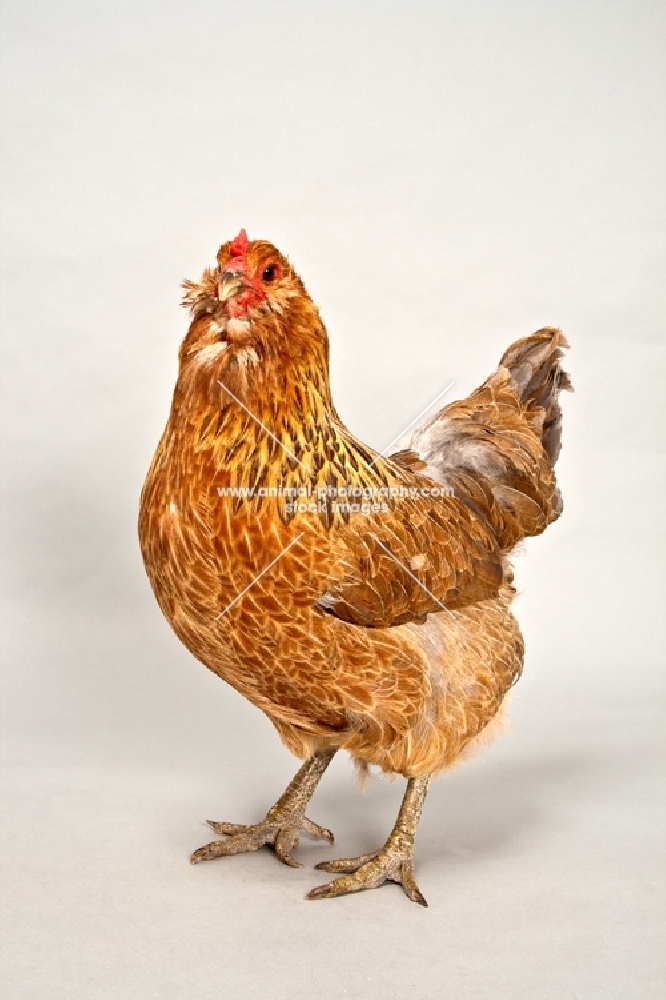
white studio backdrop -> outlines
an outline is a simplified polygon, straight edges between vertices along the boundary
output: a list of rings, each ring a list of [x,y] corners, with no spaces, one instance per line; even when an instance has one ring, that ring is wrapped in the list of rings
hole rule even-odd
[[[5,649],[2,734],[10,903],[5,954],[10,997],[208,997],[222,980],[236,996],[366,995],[440,997],[438,962],[445,962],[453,997],[657,996],[654,887],[659,867],[654,781],[663,705],[663,475],[665,135],[664,3],[643,0],[445,0],[438,2],[60,2],[5,0],[2,11],[3,222],[2,266]],[[329,904],[300,904],[317,876],[306,868],[301,882],[269,856],[242,858],[188,883],[187,852],[206,840],[199,822],[210,811],[228,809],[219,819],[258,819],[296,768],[264,717],[191,659],[163,622],[142,570],[134,526],[141,484],[167,415],[187,315],[178,307],[182,277],[196,278],[240,227],[287,252],[321,310],[331,338],[333,398],[352,431],[378,449],[386,445],[454,378],[452,397],[466,394],[488,375],[511,340],[544,325],[561,325],[573,346],[567,362],[577,393],[564,399],[564,445],[559,469],[565,516],[519,558],[517,612],[529,647],[525,675],[514,694],[510,737],[435,787],[423,818],[431,910],[418,920],[390,890]],[[289,978],[268,945],[253,957],[251,945],[262,920],[248,908],[223,971],[178,916],[178,899],[224,913],[234,892],[250,900],[254,888],[271,918],[295,936],[279,945],[295,964],[298,935],[308,941],[304,971]],[[354,851],[388,830],[401,787],[383,782],[361,800],[346,763],[336,763],[317,819],[341,827]],[[160,803],[160,823],[149,835],[168,861],[139,863],[151,797]],[[311,936],[318,920],[349,957],[345,979]],[[135,916],[170,878],[179,889],[155,925]],[[365,919],[385,929],[374,960],[352,944]],[[529,949],[503,940],[509,885]],[[460,873],[451,858],[475,856],[481,827],[497,831],[479,866]],[[483,904],[490,927],[478,941],[479,913],[456,902],[485,889],[500,906]],[[556,868],[564,882],[543,887],[546,914],[527,884]],[[443,928],[461,928],[444,960]],[[101,903],[93,916],[87,894],[92,883]],[[405,933],[394,945],[384,922]]]

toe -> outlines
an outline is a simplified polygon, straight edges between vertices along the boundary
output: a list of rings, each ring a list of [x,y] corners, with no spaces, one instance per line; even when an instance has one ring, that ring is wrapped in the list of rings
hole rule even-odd
[[[307,894],[306,899],[329,898],[379,887],[386,879],[386,875],[382,872],[371,867],[367,867],[364,869],[360,869],[352,874],[347,874],[324,885],[316,887]]]
[[[315,839],[326,840],[333,844],[334,841],[334,835],[330,830],[319,825],[310,820],[304,816],[301,822],[301,827],[307,834]]]
[[[211,860],[219,856],[220,856],[221,850],[226,842],[222,841],[215,841],[204,846],[193,852],[190,858],[190,864],[196,864],[202,861]]]
[[[315,870],[325,871],[331,873],[350,873],[355,871],[356,869],[353,865],[353,859],[334,859],[336,860],[324,861],[319,863],[314,866]]]
[[[315,887],[306,894],[305,899],[312,900],[323,898],[333,898],[337,896],[345,894],[351,890],[341,885],[344,879],[337,879],[328,883]]]
[[[343,858],[322,862],[316,865],[314,869],[326,871],[335,874],[346,873],[354,873],[365,864],[378,856],[379,852],[375,851],[361,856],[350,858]]]
[[[225,822],[218,822],[210,820],[206,820],[206,823],[217,833],[229,836],[245,833],[248,829],[247,825],[229,823]]]
[[[282,829],[275,838],[274,847],[277,856],[280,861],[289,866],[295,868],[300,868],[304,866],[295,860],[291,852],[298,844],[298,833],[292,829]]]
[[[415,879],[413,864],[410,860],[405,860],[402,864],[400,874],[400,882],[406,895],[413,901],[427,908],[428,904],[425,898],[420,891]]]

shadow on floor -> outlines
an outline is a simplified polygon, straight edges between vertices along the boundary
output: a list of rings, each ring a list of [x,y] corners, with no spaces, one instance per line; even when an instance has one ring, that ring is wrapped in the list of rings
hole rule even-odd
[[[581,752],[577,755],[516,761],[468,762],[432,783],[417,837],[417,848],[421,860],[452,855],[458,857],[494,854],[527,836],[533,837],[539,826],[558,824],[556,802],[568,797],[577,802],[582,794],[592,795],[600,769],[607,769],[608,764]],[[374,849],[383,843],[395,819],[404,789],[404,779],[370,778],[366,794],[360,794],[348,772],[346,782],[341,774],[336,774],[336,780],[322,783],[316,794],[309,812],[313,819],[331,826],[336,834],[336,845],[348,844],[355,854]]]

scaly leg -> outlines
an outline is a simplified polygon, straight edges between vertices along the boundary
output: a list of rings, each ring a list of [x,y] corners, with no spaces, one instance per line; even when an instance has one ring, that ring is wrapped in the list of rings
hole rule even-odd
[[[242,825],[223,822],[206,821],[215,832],[227,836],[226,840],[214,841],[194,852],[190,858],[192,865],[205,860],[256,850],[265,845],[272,845],[280,861],[292,867],[303,867],[293,857],[291,852],[299,843],[299,833],[302,829],[315,839],[326,839],[332,843],[334,838],[331,832],[305,817],[305,808],[324,772],[335,754],[333,750],[315,754],[303,764],[281,797],[268,812],[264,820],[254,825]]]
[[[317,869],[335,873],[352,873],[315,888],[308,893],[307,899],[333,897],[370,888],[376,888],[388,880],[398,882],[411,900],[427,907],[427,902],[419,890],[414,877],[413,854],[415,831],[419,821],[431,777],[425,777],[409,779],[407,787],[395,825],[384,846],[375,852],[354,858],[345,858],[316,865]]]

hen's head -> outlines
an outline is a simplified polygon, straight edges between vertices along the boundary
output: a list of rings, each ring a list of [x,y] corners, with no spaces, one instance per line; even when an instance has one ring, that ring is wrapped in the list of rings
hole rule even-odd
[[[234,240],[222,246],[217,256],[218,266],[215,296],[219,302],[225,305],[228,318],[249,322],[272,308],[282,315],[290,298],[306,294],[304,287],[287,260],[270,244],[264,241],[249,242],[244,229]],[[262,310],[256,309],[263,303],[266,307]]]
[[[319,367],[326,377],[328,358],[327,336],[317,310],[288,259],[271,244],[262,240],[249,241],[244,229],[235,239],[222,245],[217,255],[217,267],[205,271],[199,283],[185,282],[184,304],[191,308],[193,320],[180,352],[181,374],[187,373],[198,380],[212,376],[243,396],[253,395],[283,382],[286,373]]]

